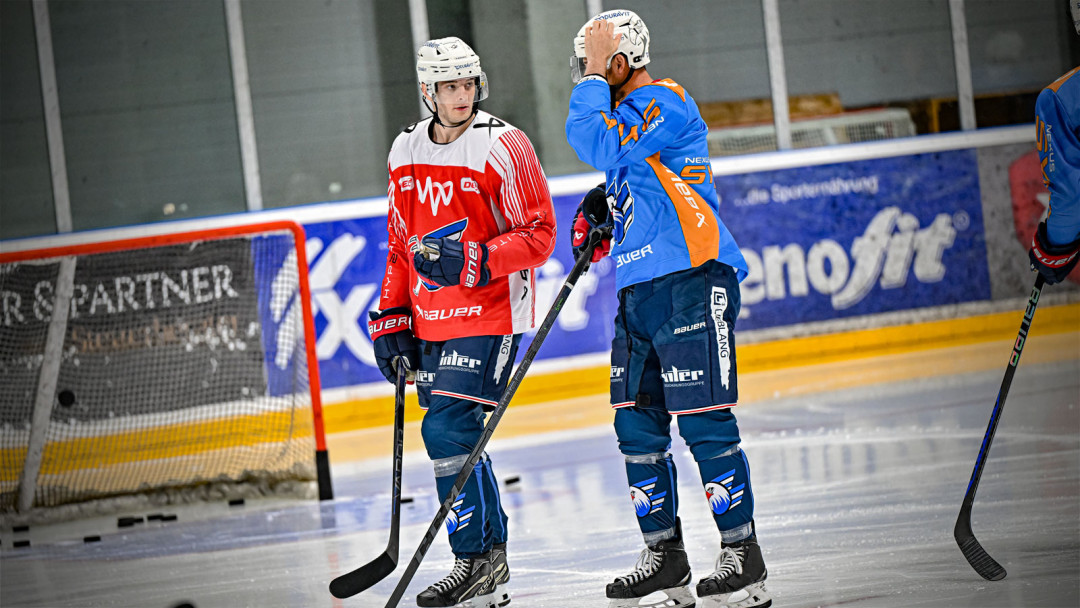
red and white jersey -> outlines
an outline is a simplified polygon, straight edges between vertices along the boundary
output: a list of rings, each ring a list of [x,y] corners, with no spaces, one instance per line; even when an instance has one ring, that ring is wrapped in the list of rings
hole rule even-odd
[[[464,133],[449,144],[435,144],[430,137],[431,117],[406,128],[396,139],[389,154],[388,219],[389,249],[379,306],[380,310],[407,305],[412,310],[414,335],[425,340],[439,341],[466,336],[520,334],[535,324],[535,279],[533,269],[545,264],[555,245],[556,223],[547,181],[530,141],[520,130],[481,110]],[[443,287],[421,278],[413,268],[413,255],[418,243],[428,236],[480,242],[488,245],[490,282],[482,287]]]

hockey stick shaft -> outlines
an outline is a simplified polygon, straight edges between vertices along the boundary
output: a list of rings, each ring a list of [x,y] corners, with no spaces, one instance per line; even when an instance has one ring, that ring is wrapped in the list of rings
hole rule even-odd
[[[954,529],[954,538],[969,564],[985,579],[995,581],[1006,577],[1006,570],[985,551],[974,535],[971,526],[971,513],[974,499],[989,453],[990,449],[1016,369],[1029,333],[1031,324],[1041,293],[1044,282],[1043,276],[1038,274],[1027,304],[1021,326],[1012,351],[997,398],[975,465]]]
[[[398,563],[400,522],[401,489],[403,446],[404,409],[406,378],[406,369],[404,365],[398,365],[398,375],[395,388],[392,500],[390,535],[386,550],[374,560],[354,570],[337,577],[331,582],[329,587],[332,595],[340,599],[351,597],[363,591],[392,573]]]
[[[592,253],[603,235],[595,230],[590,236],[590,243],[584,248],[558,294],[497,405],[491,413],[480,437],[467,459],[442,504],[391,596],[385,606],[389,608],[397,606],[448,513],[480,459],[489,440],[512,398],[580,276],[588,267]]]

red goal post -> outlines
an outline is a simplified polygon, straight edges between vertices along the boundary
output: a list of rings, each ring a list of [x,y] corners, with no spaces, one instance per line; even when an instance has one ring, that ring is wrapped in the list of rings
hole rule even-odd
[[[157,503],[200,499],[209,496],[292,493],[315,482],[319,499],[333,498],[324,433],[304,232],[296,222],[278,221],[4,253],[0,253],[0,377],[6,379],[0,385],[0,514],[135,494],[160,494]]]

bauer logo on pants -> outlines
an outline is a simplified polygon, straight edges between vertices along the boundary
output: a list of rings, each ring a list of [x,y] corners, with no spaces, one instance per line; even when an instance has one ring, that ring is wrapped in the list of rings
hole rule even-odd
[[[731,364],[730,349],[729,328],[724,318],[728,305],[728,297],[725,289],[721,287],[713,287],[711,296],[710,309],[714,322],[721,382],[725,389],[730,389]]]
[[[733,469],[705,484],[706,497],[713,512],[717,515],[723,514],[741,503],[744,491],[745,483],[732,487],[734,480],[735,470]]]
[[[657,477],[653,477],[630,486],[630,494],[637,516],[642,517],[658,511],[662,508],[666,496],[666,492],[654,493]]]

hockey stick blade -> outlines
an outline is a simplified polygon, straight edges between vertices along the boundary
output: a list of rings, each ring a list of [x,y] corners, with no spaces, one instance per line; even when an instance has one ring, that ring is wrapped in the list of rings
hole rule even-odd
[[[991,581],[997,581],[1005,578],[1007,572],[1001,565],[988,554],[969,529],[967,536],[962,535],[958,529],[953,533],[957,543],[965,558],[974,570],[985,579]]]
[[[386,550],[372,561],[354,570],[339,576],[331,581],[329,588],[332,595],[340,599],[349,598],[371,587],[391,574],[397,567],[399,548],[400,514],[404,413],[404,397],[408,371],[402,364],[398,369],[395,394],[394,449],[391,520],[390,536]]]
[[[482,434],[473,448],[420,543],[402,576],[386,604],[385,608],[396,608],[440,528],[448,513],[482,455],[483,451],[517,389],[579,278],[588,268],[593,251],[601,242],[604,232],[595,229],[590,233],[588,243],[584,247],[534,337],[495,408],[489,415]]]
[[[971,527],[971,513],[980,479],[989,455],[990,449],[1020,357],[1029,334],[1031,324],[1041,293],[1044,282],[1043,276],[1038,273],[1030,295],[1020,329],[1013,348],[975,465],[954,529],[954,537],[964,557],[975,571],[986,580],[997,581],[1005,578],[1007,571],[988,554],[975,537]]]
[[[397,556],[384,552],[374,560],[352,571],[342,575],[332,580],[329,586],[330,591],[333,596],[340,599],[345,599],[359,594],[390,575],[397,568]]]

